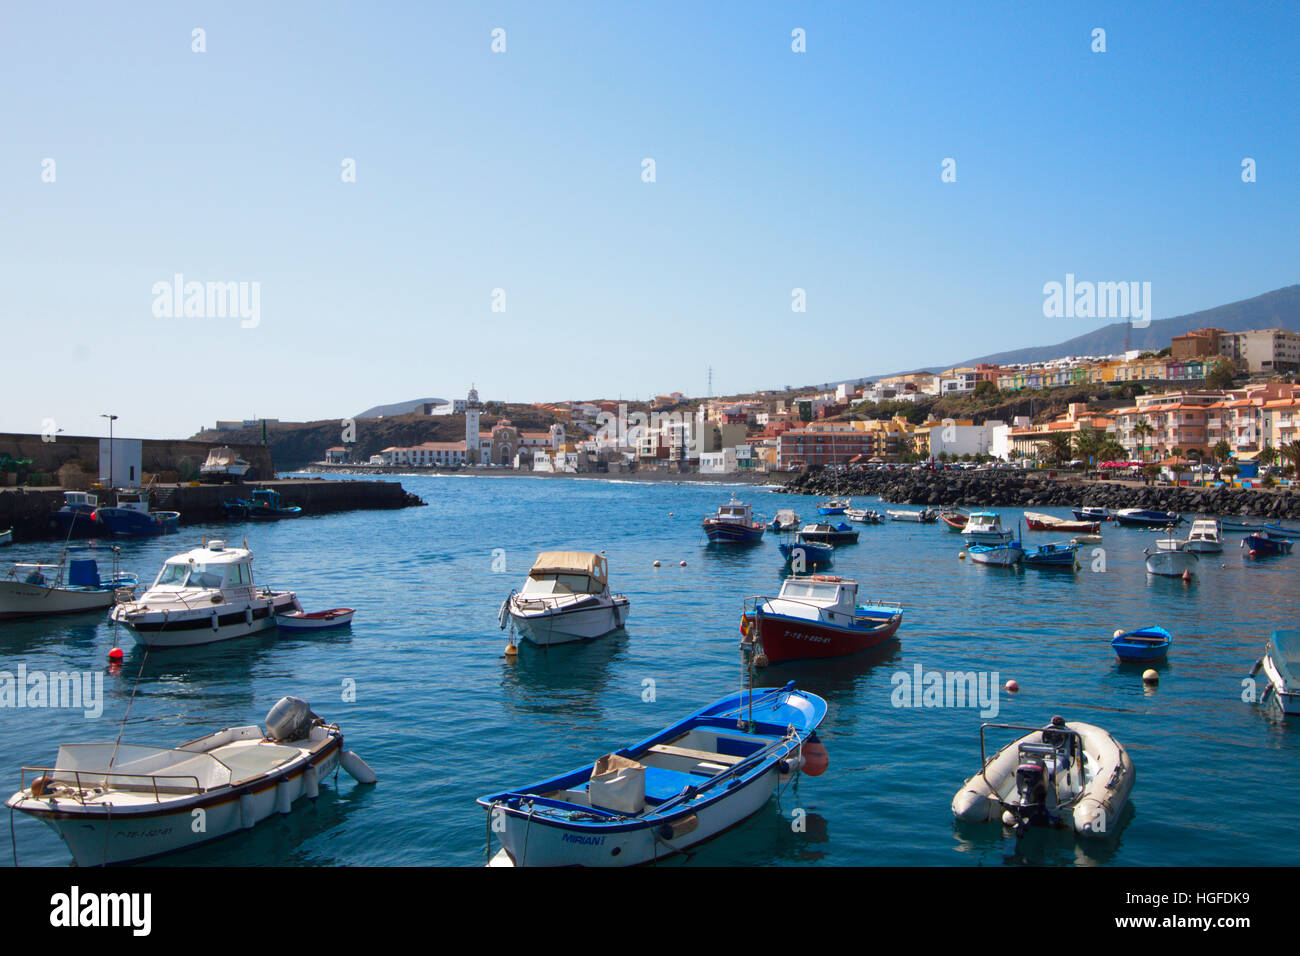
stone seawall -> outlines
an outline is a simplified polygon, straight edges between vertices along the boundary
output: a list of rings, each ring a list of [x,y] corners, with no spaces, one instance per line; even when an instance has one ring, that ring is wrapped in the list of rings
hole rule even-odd
[[[98,476],[100,437],[55,435],[53,441],[45,441],[40,434],[0,433],[0,455],[33,460],[32,471],[45,474],[54,474],[65,464],[76,463],[90,476]],[[212,449],[221,446],[217,444],[186,440],[142,439],[142,468],[146,473],[175,472],[181,475],[196,474]],[[255,479],[270,479],[276,474],[268,446],[248,444],[231,444],[232,449],[241,457],[250,462]],[[115,435],[120,439],[130,439],[130,435]]]
[[[1247,515],[1279,520],[1300,518],[1300,494],[1284,491],[1154,486],[1095,480],[1056,480],[1034,472],[941,470],[881,469],[858,472],[804,472],[782,487],[785,492],[813,495],[880,496],[884,502],[957,507],[1079,507],[1083,505],[1112,508],[1145,508],[1189,514]]]
[[[152,508],[181,512],[181,525],[225,521],[222,501],[239,497],[246,499],[253,488],[270,488],[280,492],[283,505],[299,505],[306,516],[354,510],[392,509],[425,504],[422,500],[406,491],[400,483],[389,481],[332,481],[320,479],[294,479],[235,485],[155,485],[151,490]],[[52,516],[63,504],[62,489],[40,489],[12,489],[0,491],[0,530],[13,527],[16,541],[55,539],[60,534],[52,524]],[[100,505],[112,504],[112,492],[91,491],[100,496]]]

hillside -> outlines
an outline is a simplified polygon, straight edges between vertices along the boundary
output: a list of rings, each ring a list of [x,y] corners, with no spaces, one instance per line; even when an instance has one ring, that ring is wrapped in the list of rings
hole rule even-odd
[[[465,415],[428,416],[419,412],[377,418],[356,418],[353,460],[364,461],[389,446],[408,446],[432,441],[445,442],[464,441]],[[281,423],[267,426],[267,440],[277,472],[297,470],[324,459],[326,448],[343,444],[343,423],[336,418],[302,423]],[[509,420],[522,430],[547,430],[554,420],[530,406],[506,405],[486,408],[480,418],[480,430],[489,430],[501,417]],[[261,444],[261,426],[229,431],[202,430],[192,440],[232,444]]]

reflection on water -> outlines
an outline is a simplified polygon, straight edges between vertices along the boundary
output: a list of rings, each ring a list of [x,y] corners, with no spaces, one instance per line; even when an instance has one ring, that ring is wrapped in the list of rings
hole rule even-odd
[[[135,687],[124,740],[169,746],[219,728],[260,722],[279,696],[303,696],[376,771],[380,786],[361,789],[345,776],[314,805],[168,864],[481,864],[485,823],[476,796],[580,766],[656,731],[745,684],[737,626],[745,597],[775,593],[787,571],[772,533],[755,547],[703,547],[699,520],[730,496],[724,485],[462,477],[405,477],[404,485],[430,502],[425,508],[343,514],[290,522],[185,527],[179,535],[121,543],[123,568],[151,582],[165,558],[212,537],[249,541],[258,582],[296,589],[308,612],[342,605],[359,609],[351,630],[290,634],[275,632],[205,647],[145,653],[101,614],[0,624],[0,670],[103,671],[116,638],[128,652],[120,673],[106,676],[104,716],[95,721],[72,709],[0,711],[0,778],[16,789],[20,766],[50,761],[59,742],[113,740]],[[904,605],[904,622],[892,642],[850,659],[772,665],[756,674],[759,685],[797,684],[826,698],[830,710],[820,733],[831,759],[825,775],[801,779],[745,822],[671,865],[1002,865],[1001,826],[953,830],[951,797],[979,766],[978,709],[892,705],[893,675],[921,667],[1017,679],[1020,693],[998,695],[999,721],[1040,725],[1057,713],[1103,726],[1127,747],[1138,771],[1133,814],[1112,842],[1078,841],[1065,832],[1033,834],[1017,852],[1031,865],[1300,864],[1286,808],[1300,784],[1300,724],[1243,698],[1243,684],[1270,631],[1293,621],[1299,556],[1202,562],[1192,583],[1146,576],[1143,551],[1152,536],[1138,529],[1105,528],[1103,544],[1084,547],[1078,572],[1007,571],[957,559],[963,542],[943,525],[859,525],[860,544],[836,547],[832,573],[858,580],[860,596]],[[544,650],[526,643],[507,661],[496,611],[541,550],[606,550],[612,586],[632,602],[627,630],[592,642]],[[1108,643],[1115,629],[1165,625],[1175,638],[1157,686],[1142,683],[1143,665],[1120,665]],[[14,823],[22,863],[65,866],[69,854],[47,827],[21,816]],[[812,520],[817,500],[745,488],[743,497],[765,514],[784,507]],[[48,556],[50,546],[19,543],[5,550],[14,562]],[[997,509],[1013,523],[1018,509]]]

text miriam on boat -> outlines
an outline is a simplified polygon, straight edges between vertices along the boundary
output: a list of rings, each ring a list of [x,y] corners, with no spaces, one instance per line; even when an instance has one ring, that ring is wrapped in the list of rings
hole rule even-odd
[[[180,851],[250,828],[276,814],[289,814],[299,797],[317,798],[320,784],[340,767],[360,783],[374,783],[377,777],[357,754],[344,750],[342,731],[313,714],[305,700],[286,696],[267,715],[265,732],[255,725],[227,728],[169,749],[118,743],[67,744],[60,746],[54,767],[23,767],[21,787],[5,805],[47,823],[64,840],[79,867],[124,863]],[[193,826],[201,811],[202,827]]]
[[[793,681],[783,687],[756,689],[728,695],[645,739],[580,768],[531,785],[490,794],[477,800],[488,815],[489,853],[493,835],[501,841],[491,866],[624,866],[649,862],[681,852],[718,834],[762,809],[778,785],[801,771],[818,776],[827,766],[826,752],[814,733],[826,713],[826,702],[818,696],[795,689]]]

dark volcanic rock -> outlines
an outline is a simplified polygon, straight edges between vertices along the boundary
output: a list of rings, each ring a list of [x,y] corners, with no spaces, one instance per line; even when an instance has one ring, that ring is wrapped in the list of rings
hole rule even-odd
[[[877,469],[853,472],[804,471],[781,488],[790,493],[823,496],[837,495],[878,496],[885,502],[954,507],[1062,507],[1099,506],[1113,509],[1139,507],[1189,514],[1197,513],[1262,516],[1280,520],[1300,518],[1300,495],[1289,492],[1129,485],[1097,480],[1051,480],[1038,473],[1000,470],[978,472],[949,470]]]

